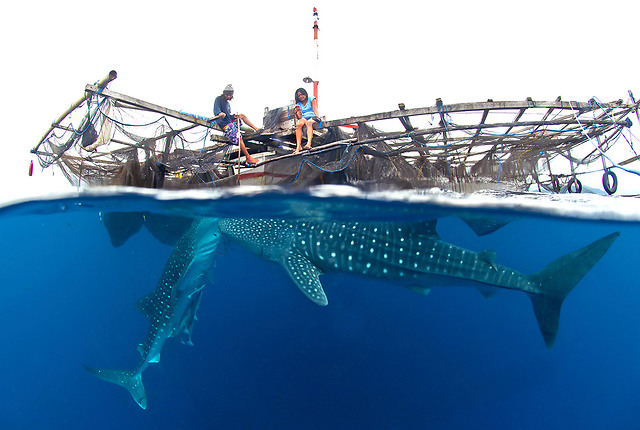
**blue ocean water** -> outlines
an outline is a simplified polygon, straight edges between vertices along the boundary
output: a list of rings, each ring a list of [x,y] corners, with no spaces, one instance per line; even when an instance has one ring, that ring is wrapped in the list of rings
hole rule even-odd
[[[292,429],[567,429],[640,429],[640,341],[640,290],[635,269],[640,232],[640,222],[619,198],[569,200],[562,197],[491,196],[466,199],[453,195],[368,195],[325,191],[290,194],[284,192],[160,193],[116,189],[9,204],[0,209],[0,310],[2,347],[0,429],[92,428],[189,429],[228,428]],[[113,247],[103,221],[104,213],[139,211],[179,216],[267,217],[420,222],[437,219],[437,231],[443,240],[475,251],[496,250],[499,263],[532,274],[552,261],[615,231],[622,235],[565,300],[555,347],[546,349],[527,296],[520,292],[502,290],[488,300],[473,288],[436,288],[426,297],[382,280],[339,274],[324,274],[323,283],[330,305],[318,307],[303,296],[281,268],[226,240],[216,257],[212,284],[205,288],[191,347],[171,338],[164,347],[160,363],[150,366],[143,374],[149,405],[146,411],[139,408],[124,389],[97,379],[82,366],[134,369],[140,359],[136,347],[146,336],[148,323],[133,304],[154,289],[172,248],[142,229],[120,247]],[[460,218],[468,215],[510,218],[509,224],[480,238]]]

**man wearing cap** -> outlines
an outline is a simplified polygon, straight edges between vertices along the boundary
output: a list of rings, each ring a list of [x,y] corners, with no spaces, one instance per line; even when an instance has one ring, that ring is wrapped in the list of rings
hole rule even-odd
[[[247,151],[235,120],[239,119],[255,130],[259,128],[252,124],[244,114],[231,114],[230,105],[229,101],[233,98],[234,91],[232,85],[230,84],[224,88],[222,95],[216,97],[214,104],[214,113],[216,124],[222,129],[233,145],[239,145],[242,152],[245,156],[247,165],[252,166],[260,161],[252,156]]]

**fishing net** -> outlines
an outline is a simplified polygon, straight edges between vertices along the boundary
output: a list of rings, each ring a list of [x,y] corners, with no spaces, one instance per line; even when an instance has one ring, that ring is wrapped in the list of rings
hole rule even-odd
[[[602,103],[593,98],[588,103],[556,102],[482,102],[446,106],[439,98],[434,107],[393,111],[385,113],[323,122],[314,132],[313,149],[294,156],[296,121],[292,104],[265,112],[261,133],[244,128],[244,140],[250,153],[262,160],[256,168],[248,168],[241,165],[244,158],[215,125],[206,118],[155,106],[95,87],[70,114],[52,128],[33,151],[44,169],[56,164],[71,183],[91,185],[126,185],[138,187],[175,189],[234,186],[241,184],[282,185],[298,188],[321,184],[346,184],[365,189],[418,189],[435,187],[464,192],[485,188],[530,189],[532,185],[541,190],[559,191],[586,173],[605,172],[636,162],[638,157],[627,132],[631,125],[630,114],[637,113],[638,103],[621,102]],[[617,162],[609,153],[619,141],[627,142],[624,162]]]

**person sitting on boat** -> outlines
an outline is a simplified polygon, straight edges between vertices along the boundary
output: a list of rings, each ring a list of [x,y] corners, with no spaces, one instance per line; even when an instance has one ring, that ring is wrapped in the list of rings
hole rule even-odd
[[[239,145],[242,152],[245,156],[247,166],[253,166],[257,164],[259,160],[251,156],[247,150],[235,120],[241,120],[255,130],[260,130],[243,114],[231,114],[230,103],[233,98],[234,90],[230,83],[224,89],[222,94],[215,99],[214,106],[214,116],[216,123],[230,140],[232,145]]]
[[[301,151],[302,132],[303,125],[307,125],[307,139],[308,141],[304,148],[310,150],[313,136],[313,124],[319,122],[319,117],[316,98],[312,96],[310,98],[305,88],[298,88],[295,93],[295,104],[296,117],[298,120],[296,127],[296,149],[294,153],[297,153]]]

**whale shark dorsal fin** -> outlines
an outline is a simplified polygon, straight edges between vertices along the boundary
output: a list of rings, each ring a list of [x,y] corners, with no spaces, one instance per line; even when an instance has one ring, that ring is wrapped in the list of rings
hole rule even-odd
[[[481,258],[481,259],[488,263],[493,269],[497,271],[498,270],[497,263],[497,256],[496,251],[492,250],[485,250],[478,253]]]
[[[481,293],[484,298],[488,299],[492,298],[495,294],[497,290],[496,288],[488,285],[479,285],[474,288]]]
[[[286,270],[290,278],[296,285],[310,300],[319,305],[324,306],[328,305],[328,300],[320,282],[319,277],[322,272],[306,257],[296,252],[291,252],[285,256],[281,263]]]

